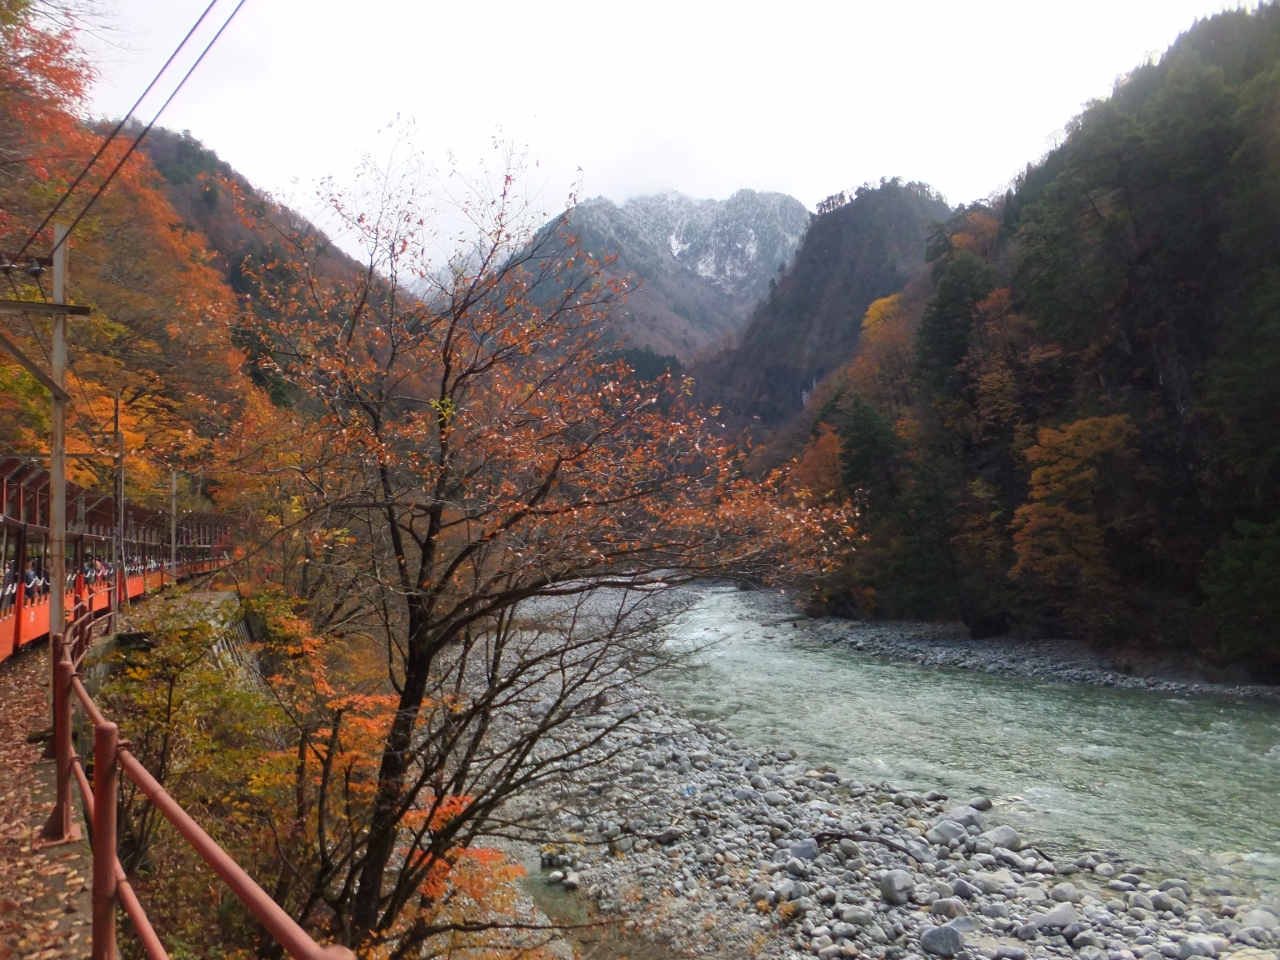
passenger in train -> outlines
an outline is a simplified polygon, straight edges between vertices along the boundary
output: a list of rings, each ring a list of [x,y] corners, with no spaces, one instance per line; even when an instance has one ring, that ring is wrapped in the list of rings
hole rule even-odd
[[[4,612],[13,604],[17,580],[14,563],[6,562],[4,566],[3,577],[0,581],[0,613]]]

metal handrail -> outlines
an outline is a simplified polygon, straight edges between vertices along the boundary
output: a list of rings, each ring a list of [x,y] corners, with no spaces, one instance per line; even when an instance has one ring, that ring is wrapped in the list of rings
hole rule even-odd
[[[51,635],[56,662],[54,682],[54,734],[57,783],[55,807],[42,831],[45,844],[79,838],[71,816],[70,785],[74,779],[80,790],[88,820],[92,823],[93,883],[92,960],[116,960],[116,903],[121,901],[150,960],[168,960],[168,956],[124,872],[116,853],[119,774],[122,770],[282,946],[296,960],[355,960],[355,954],[344,946],[320,946],[180,806],[119,739],[119,728],[102,714],[85,687],[72,660],[72,644],[64,643],[63,634]],[[94,777],[91,784],[71,744],[72,712],[77,699],[94,727]]]

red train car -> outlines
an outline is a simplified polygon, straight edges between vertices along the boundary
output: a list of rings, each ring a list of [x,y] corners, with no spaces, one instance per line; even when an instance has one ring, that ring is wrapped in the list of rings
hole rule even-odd
[[[118,528],[114,498],[68,483],[67,510],[66,606],[69,613],[82,600],[100,615],[111,609],[113,588],[125,603],[172,581],[215,568],[229,547],[228,526],[220,518],[203,514],[185,514],[177,523],[177,565],[171,563],[170,514],[125,503],[122,569],[116,570],[114,536]],[[49,525],[49,472],[26,458],[12,457],[0,460],[0,662],[27,645],[47,637],[49,631],[49,576],[47,560]]]

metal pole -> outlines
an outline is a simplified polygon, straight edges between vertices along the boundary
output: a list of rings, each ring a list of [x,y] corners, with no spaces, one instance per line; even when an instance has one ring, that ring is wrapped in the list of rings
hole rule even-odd
[[[118,727],[115,723],[106,722],[95,725],[93,794],[94,798],[92,904],[92,960],[116,960],[116,904],[117,882],[115,867],[117,861]]]
[[[72,640],[54,632],[51,637],[51,649],[57,652],[53,690],[54,714],[54,740],[56,764],[56,797],[55,806],[42,831],[42,837],[48,842],[61,842],[79,839],[80,831],[73,819],[70,793],[72,775],[72,723],[71,682],[74,670],[68,645]]]
[[[113,535],[115,554],[115,571],[112,588],[113,598],[112,612],[118,615],[122,604],[122,596],[127,586],[125,566],[125,555],[124,534],[125,530],[124,503],[124,442],[121,418],[121,392],[117,390],[115,398],[114,418],[117,447],[115,487],[116,528]],[[118,628],[118,617],[113,626]]]
[[[176,584],[177,578],[177,496],[178,488],[177,471],[175,467],[171,472],[170,536],[170,572]]]
[[[50,632],[62,633],[66,626],[65,592],[66,576],[66,459],[65,432],[66,400],[55,393],[52,399],[50,481],[51,486],[49,563],[50,567]],[[52,296],[54,304],[66,304],[68,230],[65,224],[54,224],[55,250],[53,268]],[[65,392],[67,358],[66,335],[67,315],[61,312],[52,317],[51,379]],[[56,666],[51,653],[49,670],[51,689],[55,680]]]

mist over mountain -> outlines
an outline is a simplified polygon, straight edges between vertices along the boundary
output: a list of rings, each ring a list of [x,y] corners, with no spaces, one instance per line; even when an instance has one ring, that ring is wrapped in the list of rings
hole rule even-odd
[[[628,345],[687,360],[743,324],[782,267],[790,263],[808,227],[811,215],[800,202],[785,194],[740,190],[724,201],[691,198],[675,192],[632,198],[620,206],[602,196],[583,202],[571,214],[571,228],[587,251],[617,255],[619,272],[638,276],[641,286],[630,297],[619,320],[619,332]]]

